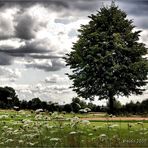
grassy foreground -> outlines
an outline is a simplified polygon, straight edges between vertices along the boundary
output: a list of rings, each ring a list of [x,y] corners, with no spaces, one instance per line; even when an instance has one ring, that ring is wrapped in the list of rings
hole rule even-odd
[[[0,147],[59,147],[144,147],[148,146],[148,122],[134,121],[135,122],[129,121],[109,121],[94,121],[82,120],[78,117],[74,115],[66,114],[67,115],[62,114],[58,114],[57,112],[51,114],[45,113],[35,114],[34,112],[26,111],[20,111],[18,112],[10,110],[0,110]],[[84,117],[87,115],[82,115],[80,117]],[[87,117],[91,117],[88,114]]]

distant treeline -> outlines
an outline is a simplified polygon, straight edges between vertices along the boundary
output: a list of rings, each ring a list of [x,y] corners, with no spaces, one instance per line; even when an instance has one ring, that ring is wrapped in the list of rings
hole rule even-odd
[[[87,111],[98,112],[108,112],[108,104],[105,106],[101,106],[91,103],[93,102],[87,103],[85,102],[76,97],[71,100],[73,101],[69,104],[59,105],[61,104],[50,102],[42,101],[38,98],[33,98],[33,99],[28,101],[24,100],[19,100],[19,99],[14,89],[10,87],[0,87],[0,108],[3,109],[11,109],[13,108],[18,110],[22,109],[26,109],[33,110],[42,109],[51,112],[57,111],[60,112],[64,111],[69,113],[72,112],[77,113],[81,111],[81,112],[85,113],[85,109],[87,109]],[[145,100],[144,100],[140,103],[141,102],[134,103],[131,101],[132,102],[125,104],[127,105],[123,105],[118,101],[114,100],[114,110],[116,114],[121,114],[125,115],[130,113],[133,114],[148,114],[148,99]]]

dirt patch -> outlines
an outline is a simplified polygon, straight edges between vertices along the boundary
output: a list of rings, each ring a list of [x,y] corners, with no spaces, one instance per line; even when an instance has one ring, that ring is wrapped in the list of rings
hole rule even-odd
[[[99,121],[104,120],[102,121],[107,120],[122,120],[120,121],[128,120],[130,121],[133,120],[137,121],[135,120],[140,121],[146,121],[144,120],[148,121],[148,118],[136,117],[115,117],[111,118],[80,118],[83,120],[101,120]]]

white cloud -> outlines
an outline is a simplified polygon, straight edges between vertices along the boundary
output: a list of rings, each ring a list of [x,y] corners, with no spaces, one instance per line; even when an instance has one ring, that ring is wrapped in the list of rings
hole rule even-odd
[[[42,100],[47,101],[58,102],[60,103],[65,102],[70,103],[73,96],[77,96],[76,95],[70,88],[69,90],[69,85],[60,85],[56,84],[51,86],[49,86],[44,83],[32,84],[33,85],[25,84],[18,84],[12,83],[10,84],[6,83],[2,85],[0,85],[0,86],[5,87],[3,86],[8,86],[13,87],[16,91],[21,101],[22,100],[29,100],[33,98],[38,97]]]
[[[36,34],[43,28],[47,25],[47,23],[49,20],[49,16],[52,16],[48,14],[50,13],[49,12],[48,9],[47,9],[41,5],[36,5],[25,9],[25,11],[22,11],[16,15],[15,22],[16,22],[15,31],[17,37],[20,38],[24,39],[29,40],[33,38],[36,38]]]
[[[12,61],[16,59],[16,57],[25,57],[28,61],[28,57],[35,58],[40,54],[40,58],[42,56],[42,60],[43,59],[46,58],[46,62],[47,60],[46,56],[41,55],[45,55],[44,54],[48,55],[48,58],[57,56],[57,55],[62,57],[66,53],[70,51],[72,46],[72,42],[75,42],[77,39],[77,31],[76,31],[80,26],[80,24],[83,24],[89,21],[85,18],[86,19],[77,20],[75,16],[68,16],[69,22],[68,24],[60,23],[59,21],[59,23],[55,21],[56,19],[61,18],[61,13],[57,12],[59,11],[55,11],[49,7],[45,7],[45,5],[39,4],[35,4],[35,5],[28,7],[23,8],[21,6],[17,7],[5,8],[6,13],[6,17],[8,12],[11,22],[11,23],[7,22],[9,20],[5,19],[5,20],[9,26],[11,24],[11,30],[13,30],[13,37],[3,41],[0,41],[0,52],[3,52],[4,56],[10,58],[7,56],[12,56],[14,57],[10,59],[8,64],[14,63]],[[43,70],[48,68],[46,66],[42,66],[40,65],[36,66],[35,67],[33,63],[30,65],[26,67],[32,67],[38,68]],[[57,62],[62,65],[61,60],[53,60],[53,62],[52,67],[57,65]],[[58,70],[57,66],[56,68],[52,68],[52,70]],[[51,60],[45,63],[49,63],[46,65],[49,65],[50,61]],[[15,12],[12,11],[14,8]],[[33,56],[32,55],[32,54],[37,54]],[[8,28],[9,32],[11,32]]]
[[[46,77],[45,80],[46,83],[57,83],[57,81],[58,81],[62,78],[58,77],[60,76],[55,74],[50,77]]]
[[[25,45],[25,42],[17,38],[12,38],[10,39],[0,40],[0,48],[5,49],[11,49],[12,50],[20,47],[21,46]]]
[[[146,44],[146,47],[148,47],[148,29],[142,29],[142,33],[141,31],[140,36],[141,34],[139,42],[142,42]]]
[[[4,67],[0,67],[0,77],[1,81],[9,81],[13,82],[20,78],[21,77],[21,73],[19,69],[15,68],[11,69],[11,68]]]
[[[68,80],[68,78],[67,77],[63,77],[57,74],[54,74],[45,78],[45,83],[53,83],[64,84],[66,80],[67,82]]]
[[[27,68],[35,68],[49,72],[47,71],[57,71],[65,67],[65,61],[64,63],[63,59],[39,59],[41,60],[37,59],[33,59],[35,60],[30,60],[26,65]]]

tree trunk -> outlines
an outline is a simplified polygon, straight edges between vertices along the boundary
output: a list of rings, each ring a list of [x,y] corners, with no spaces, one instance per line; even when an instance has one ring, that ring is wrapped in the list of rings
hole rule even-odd
[[[113,95],[110,91],[109,96],[109,114],[114,114],[114,105],[113,107],[114,97]]]

